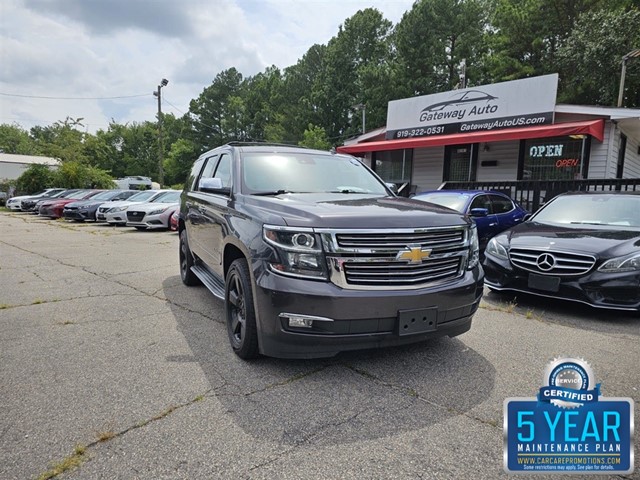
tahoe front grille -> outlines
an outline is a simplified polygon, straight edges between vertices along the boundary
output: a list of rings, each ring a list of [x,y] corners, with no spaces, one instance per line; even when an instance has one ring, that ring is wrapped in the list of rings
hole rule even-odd
[[[345,248],[368,249],[376,249],[403,248],[410,244],[419,245],[424,248],[445,248],[455,246],[459,246],[464,240],[464,230],[434,230],[432,231],[419,231],[408,233],[340,233],[335,235],[339,247]]]
[[[463,275],[467,265],[469,252],[469,229],[465,226],[411,229],[343,230],[320,230],[322,241],[327,257],[331,282],[345,289],[392,289],[396,290],[421,288],[448,282]]]
[[[509,255],[512,264],[522,269],[541,274],[558,275],[581,275],[590,271],[594,266],[596,259],[592,256],[566,252],[552,251],[544,249],[526,248],[510,248]]]
[[[460,271],[461,257],[426,260],[418,265],[404,264],[396,261],[384,262],[347,262],[343,264],[347,283],[351,285],[372,286],[413,286],[442,281],[457,277]]]

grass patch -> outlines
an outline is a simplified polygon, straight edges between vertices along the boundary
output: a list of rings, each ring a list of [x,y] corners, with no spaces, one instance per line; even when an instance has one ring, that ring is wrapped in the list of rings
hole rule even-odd
[[[0,304],[0,310],[7,309],[7,308],[11,308],[11,305],[10,304],[6,304],[2,303],[4,304]]]
[[[100,442],[105,442],[110,440],[116,436],[116,434],[112,431],[106,431],[98,434],[97,441]]]
[[[44,301],[40,299],[37,299],[32,302],[32,305],[36,305],[44,303]]]
[[[82,445],[77,445],[74,450],[74,453],[68,456],[59,462],[52,464],[51,468],[47,471],[38,476],[38,480],[48,480],[56,477],[64,473],[81,465],[85,460],[86,447]]]

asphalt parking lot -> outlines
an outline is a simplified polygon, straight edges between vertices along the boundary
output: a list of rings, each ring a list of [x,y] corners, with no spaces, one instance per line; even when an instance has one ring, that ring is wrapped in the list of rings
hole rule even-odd
[[[0,212],[0,479],[59,478],[69,479],[332,478],[507,478],[502,468],[503,402],[506,397],[534,397],[541,384],[545,367],[555,356],[583,357],[590,363],[605,396],[640,399],[640,316],[527,297],[510,298],[487,293],[469,333],[408,347],[342,354],[330,360],[289,361],[264,358],[248,363],[237,358],[229,347],[220,303],[204,287],[184,288],[178,274],[177,234],[46,220],[28,214]],[[636,435],[636,473],[621,478],[638,478],[639,443]]]

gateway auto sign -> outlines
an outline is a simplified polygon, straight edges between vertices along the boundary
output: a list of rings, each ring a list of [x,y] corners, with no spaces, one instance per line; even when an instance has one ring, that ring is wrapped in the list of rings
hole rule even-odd
[[[388,107],[387,128],[386,139],[396,139],[491,130],[497,129],[532,126],[552,123],[557,91],[558,74],[548,75],[412,98],[390,101]]]

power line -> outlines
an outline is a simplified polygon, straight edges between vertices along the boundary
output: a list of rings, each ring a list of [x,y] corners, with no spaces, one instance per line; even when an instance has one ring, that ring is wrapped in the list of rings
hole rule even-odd
[[[141,97],[145,97],[151,95],[146,93],[142,94],[119,96],[107,97],[64,97],[42,96],[30,95],[12,94],[1,92],[0,93],[1,96],[13,97],[24,98],[41,99],[54,100],[108,100],[121,99]]]

